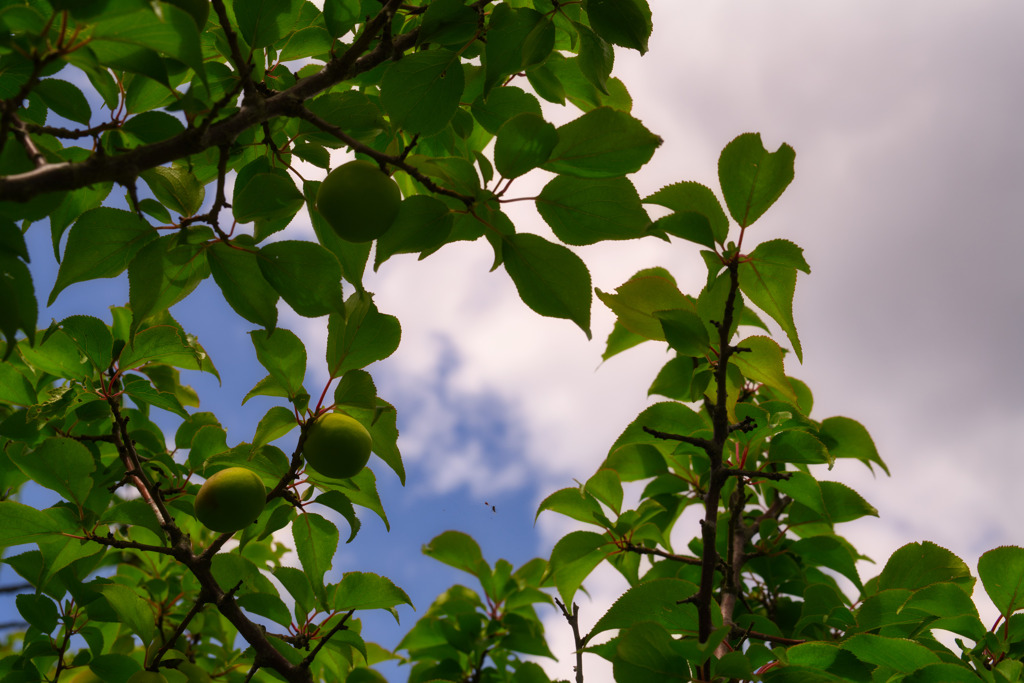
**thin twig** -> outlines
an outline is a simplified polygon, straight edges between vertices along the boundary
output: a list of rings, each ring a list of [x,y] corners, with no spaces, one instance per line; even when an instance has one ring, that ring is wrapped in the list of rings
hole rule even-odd
[[[573,602],[571,613],[567,608],[557,597],[555,601],[572,630],[575,644],[576,664],[574,668],[576,683],[584,683],[583,664],[583,651],[589,638],[580,636],[578,620],[579,608],[577,604]]]

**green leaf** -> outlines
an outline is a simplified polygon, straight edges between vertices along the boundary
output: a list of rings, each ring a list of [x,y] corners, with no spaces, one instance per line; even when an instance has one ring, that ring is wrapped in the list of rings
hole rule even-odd
[[[237,222],[246,223],[258,220],[265,221],[290,221],[304,204],[304,197],[288,174],[275,168],[273,172],[257,173],[250,176],[237,175],[232,206],[234,216]]]
[[[531,65],[543,62],[554,48],[555,25],[541,13],[528,7],[513,8],[507,2],[496,6],[492,12],[488,24],[483,59],[485,70],[484,95],[490,93],[493,88],[508,77]]]
[[[247,240],[238,239],[232,243],[216,242],[207,252],[212,275],[228,303],[242,318],[271,330],[276,326],[278,294],[262,274],[254,248]]]
[[[38,370],[68,379],[84,380],[92,376],[94,371],[88,358],[82,352],[79,346],[64,333],[55,333],[33,347],[24,344],[18,345],[18,350],[28,364]],[[24,405],[33,405],[36,401],[36,396],[30,385],[20,384],[28,381],[11,364],[0,364],[0,388],[0,398]],[[15,400],[12,396],[20,396],[29,402],[25,403]],[[9,386],[9,382],[17,382],[21,386],[13,387]]]
[[[939,617],[927,625],[932,629],[939,628],[963,635],[977,642],[983,641],[986,629],[980,620],[978,610],[971,598],[955,583],[936,583],[915,592],[900,609],[901,614],[913,615],[921,612]]]
[[[36,542],[54,534],[59,534],[65,531],[62,524],[55,518],[40,510],[14,501],[6,500],[0,500],[0,547],[7,547]]]
[[[333,557],[338,547],[339,537],[338,529],[329,521],[314,513],[302,513],[292,523],[292,531],[297,553],[301,564],[323,609],[331,609],[324,584],[324,575],[331,567]]]
[[[69,120],[88,126],[91,116],[91,111],[88,101],[80,89],[71,83],[60,79],[48,78],[40,81],[34,89],[43,99],[53,112]]]
[[[328,30],[333,38],[339,38],[349,32],[362,18],[359,0],[326,0],[323,4],[323,16]]]
[[[534,96],[515,86],[504,86],[491,90],[486,96],[482,94],[475,99],[471,106],[472,115],[481,126],[488,132],[496,135],[505,122],[520,114],[528,113],[541,117],[542,113],[540,105]]]
[[[273,575],[285,588],[295,601],[295,612],[301,621],[304,617],[315,608],[315,599],[309,578],[302,570],[294,567],[278,566],[271,571]]]
[[[603,511],[595,496],[588,492],[583,486],[561,489],[551,494],[540,503],[535,518],[539,518],[540,513],[546,510],[550,510],[567,516],[578,521],[590,524],[599,524],[604,515]]]
[[[253,448],[263,446],[283,436],[298,426],[294,412],[283,406],[275,406],[270,408],[258,424],[253,439]]]
[[[308,109],[322,119],[336,125],[343,126],[348,134],[359,140],[372,140],[389,127],[384,119],[377,100],[372,100],[364,93],[352,89],[340,92],[330,92],[308,101]],[[304,140],[331,147],[340,147],[341,143],[338,139],[306,122],[301,122],[300,129]]]
[[[13,366],[6,363],[0,363],[0,400],[9,403],[26,407],[37,404],[37,396],[30,381]]]
[[[617,473],[613,470],[605,468],[600,468],[587,481],[584,486],[586,490],[617,514],[621,514],[621,508],[623,497],[623,492],[621,482]]]
[[[400,604],[413,604],[405,592],[386,577],[364,572],[346,572],[337,587],[331,603],[333,610],[340,612],[352,610],[384,609],[392,613],[398,622],[397,612],[393,608]]]
[[[652,30],[652,15],[647,0],[584,0],[584,7],[594,31],[606,41],[624,47],[636,50],[643,54],[648,50],[648,43]]]
[[[365,467],[360,473],[348,480],[333,480],[353,504],[364,507],[374,512],[384,522],[386,530],[390,530],[390,525],[376,487],[376,478],[371,467]]]
[[[22,594],[16,596],[16,607],[19,613],[29,625],[34,627],[45,634],[51,633],[57,626],[59,622],[59,617],[57,606],[50,597],[40,594]]]
[[[168,81],[166,68],[157,57],[157,53],[172,57],[185,64],[201,75],[204,71],[198,28],[189,14],[172,5],[164,4],[160,16],[148,9],[116,16],[106,16],[97,23],[89,46],[103,65],[143,74],[166,85]]]
[[[736,345],[740,348],[745,348],[750,350],[735,354],[731,358],[732,362],[741,370],[747,379],[764,384],[774,389],[791,402],[797,402],[796,392],[785,373],[782,350],[775,341],[768,337],[762,336],[748,337]]]
[[[0,300],[5,304],[0,310],[0,332],[5,336],[6,344],[5,359],[14,349],[17,332],[22,330],[30,343],[34,343],[38,314],[38,306],[30,270],[24,263],[12,254],[0,250]]]
[[[257,262],[266,279],[297,314],[306,317],[316,317],[344,311],[341,283],[342,271],[336,257],[328,250],[316,243],[303,241],[278,241],[262,247],[259,252]]]
[[[371,375],[363,370],[351,370],[344,374],[335,390],[334,397],[335,404],[339,406],[350,406],[373,410],[377,403],[377,392]]]
[[[33,451],[26,451],[17,455],[11,451],[9,455],[14,464],[37,483],[56,492],[64,499],[83,506],[93,485],[91,475],[97,467],[90,451],[81,443],[69,438],[52,437],[47,439]]]
[[[692,310],[678,309],[655,311],[655,315],[661,322],[664,336],[670,347],[682,356],[702,358],[708,355],[711,350],[711,343],[707,328],[702,319]]]
[[[446,531],[432,539],[430,543],[421,548],[424,554],[438,561],[476,576],[486,573],[491,573],[489,567],[483,558],[480,547],[473,538],[464,533],[456,531]]]
[[[860,558],[855,556],[853,549],[839,537],[829,534],[824,534],[795,541],[789,548],[795,557],[800,557],[802,562],[831,569],[848,578],[859,589],[864,588],[854,562]]]
[[[271,334],[264,330],[253,330],[250,334],[259,361],[287,392],[289,400],[305,392],[303,385],[306,368],[306,350],[301,340],[289,330],[279,328]]]
[[[149,604],[130,587],[118,584],[106,584],[99,589],[117,616],[117,621],[125,625],[133,633],[139,636],[144,643],[152,642],[155,630],[155,620],[153,611]]]
[[[453,220],[452,212],[443,202],[429,195],[412,195],[403,200],[394,223],[377,241],[374,268],[375,272],[383,262],[393,255],[403,253],[431,252],[445,244],[452,230]]]
[[[626,177],[596,178],[582,178],[569,175],[558,175],[545,186],[535,201],[538,211],[560,240],[570,245],[588,245],[603,240],[620,240],[637,238],[643,236],[650,220],[632,183]]]
[[[608,94],[607,83],[614,64],[614,51],[612,46],[588,27],[578,22],[572,22],[579,36],[579,67],[585,78],[604,94]]]
[[[683,181],[664,187],[648,197],[644,198],[643,202],[655,204],[671,209],[674,213],[659,219],[655,222],[652,231],[663,232],[713,249],[716,244],[724,244],[728,234],[729,222],[718,200],[710,189],[700,183]]]
[[[394,125],[413,133],[428,135],[441,131],[452,118],[458,108],[464,85],[462,65],[458,54],[447,49],[435,49],[410,54],[391,64],[381,80],[381,103],[389,114]]]
[[[606,341],[606,348],[602,355],[602,360],[607,360],[613,356],[649,340],[629,330],[617,319]],[[601,294],[597,289],[599,298]]]
[[[478,31],[479,16],[472,7],[467,6],[463,0],[434,0],[428,5],[424,14],[418,38],[420,44],[432,43],[462,46],[476,35]]]
[[[857,519],[866,516],[879,516],[878,511],[865,500],[855,491],[846,485],[839,482],[821,481],[822,497],[826,504],[829,516],[833,523],[840,523]]]
[[[843,649],[852,653],[859,659],[867,663],[905,673],[909,673],[928,665],[939,663],[939,657],[925,646],[911,640],[899,638],[889,638],[874,634],[862,633],[854,636],[841,644]]]
[[[671,578],[662,578],[645,582],[632,587],[622,594],[594,626],[590,632],[594,635],[613,629],[625,629],[642,622],[656,622],[671,632],[679,632],[693,629],[696,624],[696,609],[691,605],[682,604],[697,592],[698,586],[688,581]]]
[[[110,330],[107,325],[97,318],[91,316],[75,315],[64,319],[58,324],[58,328],[75,343],[82,355],[86,357],[97,371],[104,372],[110,367],[113,360],[113,339]]]
[[[245,610],[252,613],[266,618],[286,628],[291,625],[292,621],[291,615],[285,603],[279,596],[266,593],[246,593],[236,597],[238,605]]]
[[[785,143],[775,153],[770,153],[763,147],[760,134],[748,133],[737,137],[724,148],[719,158],[719,178],[726,204],[731,215],[741,227],[747,227],[759,218],[778,198],[794,178],[795,150]]]
[[[333,43],[331,34],[324,28],[320,26],[309,26],[297,30],[288,37],[281,49],[278,58],[281,62],[293,61],[313,57],[322,57],[329,54]]]
[[[690,402],[694,398],[691,390],[694,374],[695,359],[683,356],[678,356],[665,363],[648,390],[648,396],[659,395],[685,402]]]
[[[160,166],[143,171],[140,176],[149,186],[158,200],[164,205],[186,218],[195,215],[201,207],[205,199],[205,186],[190,169],[183,165],[175,164],[169,167]]]
[[[665,334],[661,319],[655,312],[674,310],[694,310],[694,305],[691,299],[681,293],[671,275],[663,269],[655,268],[638,272],[611,294],[596,290],[598,298],[603,302],[616,314],[618,322],[627,330],[646,339],[665,341]]]
[[[325,170],[330,168],[330,153],[326,148],[318,144],[308,143],[296,143],[292,149],[292,153],[299,158]]]
[[[870,435],[864,426],[851,418],[837,416],[828,418],[821,423],[819,437],[828,448],[831,455],[836,458],[855,458],[871,467],[872,463],[878,464],[888,475],[888,469],[880,457]]]
[[[878,590],[897,588],[915,590],[940,582],[954,582],[970,596],[975,580],[966,564],[952,552],[933,543],[927,541],[919,543],[910,543],[895,551],[886,564],[878,578]]]
[[[830,468],[834,464],[834,460],[822,442],[809,432],[794,430],[788,430],[774,436],[770,442],[768,456],[769,462],[782,463],[786,462],[808,464],[828,464]]]
[[[687,660],[686,643],[675,639],[660,625],[651,621],[638,623],[621,633],[614,643],[613,674],[615,680],[624,683],[640,683],[644,681],[692,681],[691,670]]]
[[[1024,608],[1024,548],[1013,546],[1002,546],[985,552],[979,559],[978,571],[986,592],[1000,613],[1005,617]]]
[[[190,344],[188,339],[183,336],[179,328],[171,325],[160,325],[145,329],[137,334],[132,343],[124,347],[118,360],[118,367],[122,370],[137,368],[149,363],[158,362],[185,369],[202,369],[205,363],[208,372],[211,367],[201,350]]]
[[[176,235],[167,235],[149,243],[139,251],[128,265],[129,299],[132,315],[131,336],[135,334],[146,319],[167,310],[190,294],[210,273],[205,250],[199,245],[181,244]]]
[[[361,523],[355,511],[352,503],[344,493],[338,490],[331,490],[320,494],[315,500],[315,502],[330,508],[343,516],[350,526],[350,535],[345,543],[350,543],[356,536],[361,527]]]
[[[178,399],[175,394],[158,390],[147,378],[131,374],[122,375],[123,390],[139,407],[148,405],[163,409],[185,418],[189,415]]]
[[[234,0],[233,4],[239,30],[249,45],[256,49],[268,47],[293,31],[302,7],[302,0]]]
[[[902,679],[902,683],[977,683],[981,679],[965,664],[937,663],[919,668],[910,675]]]
[[[332,376],[339,376],[350,370],[359,369],[390,356],[398,347],[401,336],[401,327],[397,318],[379,312],[368,296],[357,294],[351,296],[346,305],[348,309],[347,319],[335,313],[328,318],[327,364]]]
[[[547,161],[558,142],[558,134],[554,125],[535,114],[523,113],[512,117],[502,125],[498,132],[494,150],[495,168],[506,178],[516,178],[535,168],[542,166]]]
[[[52,305],[58,294],[71,284],[92,279],[114,277],[123,272],[137,252],[147,243],[157,238],[157,233],[151,226],[136,215],[126,211],[105,207],[100,207],[83,213],[70,230],[64,254],[55,283],[48,300],[48,305]]]
[[[502,258],[506,270],[516,286],[521,299],[533,310],[543,316],[569,319],[578,325],[590,339],[591,280],[589,271],[581,259],[566,247],[552,243],[536,235],[525,233],[519,233],[504,238],[502,245]]]
[[[626,112],[606,107],[599,107],[558,128],[558,143],[552,152],[550,161],[544,165],[544,169],[557,173],[594,178],[619,176],[635,172],[650,160],[655,150],[662,142],[661,138],[653,134],[639,121]]]
[[[810,270],[802,256],[802,250],[794,244],[785,240],[772,240],[758,245],[741,264],[739,270],[739,286],[744,295],[752,302],[776,321],[786,333],[798,358],[802,362],[802,350],[793,319],[793,299],[798,269],[808,274]]]
[[[554,578],[554,582],[564,604],[571,605],[573,597],[586,577],[603,561],[610,551],[608,547],[609,540],[603,535],[587,531],[574,531],[561,538],[553,548],[548,569]]]

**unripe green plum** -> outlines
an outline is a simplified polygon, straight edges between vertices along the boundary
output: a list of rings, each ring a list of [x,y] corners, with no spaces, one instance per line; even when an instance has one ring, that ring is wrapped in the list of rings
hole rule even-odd
[[[259,476],[250,470],[242,467],[231,467],[216,473],[207,479],[196,496],[194,508],[196,517],[211,530],[219,532],[235,532],[251,524],[261,514],[266,502],[266,488]]]
[[[159,673],[146,670],[140,670],[135,673],[128,679],[127,683],[167,683],[166,677]]]
[[[303,448],[303,454],[308,465],[322,475],[333,478],[350,478],[359,473],[367,464],[372,448],[372,437],[366,428],[351,416],[340,413],[327,413],[316,420],[308,430]]]
[[[389,229],[397,217],[401,201],[401,194],[396,183],[381,171],[377,165],[363,160],[356,160],[344,164],[330,172],[319,187],[316,203],[317,209],[341,238],[350,242],[368,242],[378,238]]]

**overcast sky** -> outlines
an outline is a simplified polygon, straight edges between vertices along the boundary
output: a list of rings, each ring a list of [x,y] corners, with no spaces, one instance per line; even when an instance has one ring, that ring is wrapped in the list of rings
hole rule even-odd
[[[666,142],[634,179],[642,195],[679,180],[698,180],[716,189],[719,150],[740,132],[759,131],[769,150],[788,142],[797,152],[795,180],[780,200],[749,232],[744,246],[784,236],[802,246],[813,273],[798,282],[794,311],[806,359],[786,369],[809,384],[816,398],[814,418],[845,414],[866,425],[894,476],[873,476],[858,463],[844,462],[822,477],[848,482],[882,514],[838,529],[879,564],[861,567],[864,579],[875,574],[892,551],[908,542],[932,539],[975,566],[978,554],[999,544],[1024,545],[1020,434],[1024,423],[1021,355],[1024,231],[1016,209],[1024,178],[1024,136],[1021,132],[1024,5],[1019,2],[839,1],[826,3],[653,0],[654,32],[646,57],[617,49],[615,73],[634,96],[633,114]],[[410,256],[394,257],[366,281],[381,310],[403,321],[402,346],[390,360],[371,368],[381,396],[397,405],[409,480],[405,489],[378,459],[375,468],[392,527],[390,535],[366,513],[361,536],[338,552],[335,570],[373,570],[390,576],[413,596],[418,612],[402,609],[402,628],[393,629],[386,614],[366,617],[368,633],[392,647],[440,590],[469,578],[420,556],[419,547],[447,528],[473,533],[491,562],[505,556],[516,564],[544,555],[571,526],[549,512],[533,527],[536,504],[552,491],[589,478],[620,431],[649,403],[646,390],[667,355],[653,343],[599,363],[613,317],[595,301],[592,343],[570,322],[539,317],[524,306],[504,271],[489,273],[491,248],[484,242],[451,245],[421,263]],[[270,399],[237,404],[260,375],[245,330],[208,281],[193,302],[174,310],[186,329],[198,335],[225,377],[224,388],[196,377],[206,410],[216,410],[229,428],[229,442],[247,441]],[[683,290],[696,293],[705,275],[694,245],[650,239],[633,243],[606,243],[578,249],[600,289],[613,289],[642,267],[661,265],[673,272]],[[89,284],[75,285],[41,315],[41,325],[90,306],[107,321],[106,306],[127,301],[127,285],[121,280],[105,285],[106,300]],[[579,595],[584,629],[593,624],[624,587],[613,571],[602,571],[588,584],[595,601]],[[282,323],[305,339],[311,361],[307,388],[322,385],[323,323],[283,314]],[[546,622],[560,661],[548,670],[564,678],[572,677],[571,634],[552,609]],[[30,231],[39,297],[44,301],[54,275],[46,270],[47,230]],[[521,232],[550,233],[526,202],[509,205]],[[511,196],[532,196],[547,178],[517,180]],[[586,663],[588,683],[611,679],[592,656]],[[684,516],[678,538],[698,533],[695,520]],[[561,123],[577,113],[553,107],[548,117]]]

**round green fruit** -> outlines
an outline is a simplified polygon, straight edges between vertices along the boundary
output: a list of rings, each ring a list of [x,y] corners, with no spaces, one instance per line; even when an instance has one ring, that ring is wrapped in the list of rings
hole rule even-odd
[[[316,203],[317,209],[341,238],[350,242],[367,242],[378,238],[390,228],[398,214],[401,201],[401,194],[396,183],[381,171],[377,165],[363,160],[355,160],[342,165],[329,173],[319,187]]]
[[[235,532],[251,524],[261,514],[266,502],[266,489],[260,477],[252,471],[242,467],[232,467],[215,473],[207,479],[196,496],[194,508],[196,517],[211,530],[219,532]]]
[[[333,478],[350,478],[359,473],[367,464],[372,448],[372,437],[364,426],[352,417],[341,413],[329,413],[317,419],[308,430],[303,448],[303,454],[308,465],[322,475]]]

